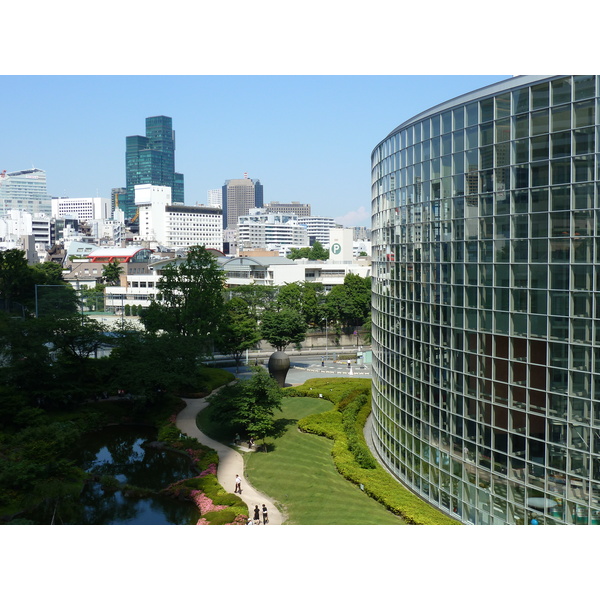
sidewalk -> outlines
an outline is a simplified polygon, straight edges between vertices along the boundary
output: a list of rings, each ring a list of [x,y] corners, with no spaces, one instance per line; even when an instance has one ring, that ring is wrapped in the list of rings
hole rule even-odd
[[[209,404],[205,398],[193,399],[183,398],[187,406],[176,416],[176,424],[179,429],[188,436],[196,438],[201,443],[216,450],[219,457],[219,463],[217,471],[217,478],[219,482],[227,492],[233,493],[235,488],[235,478],[238,473],[242,480],[241,488],[242,488],[241,498],[248,506],[250,518],[254,513],[254,508],[257,503],[261,511],[261,525],[262,523],[262,504],[264,503],[268,509],[269,525],[281,525],[284,519],[282,515],[274,505],[272,500],[254,489],[247,481],[244,474],[244,463],[243,456],[237,451],[208,437],[196,427],[196,415]]]

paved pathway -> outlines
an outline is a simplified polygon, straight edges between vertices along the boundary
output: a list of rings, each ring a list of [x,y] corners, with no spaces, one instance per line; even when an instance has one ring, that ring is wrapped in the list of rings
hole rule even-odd
[[[177,415],[176,422],[177,427],[188,436],[196,438],[201,443],[216,450],[219,457],[219,463],[217,471],[217,479],[226,491],[233,493],[235,489],[235,478],[238,473],[242,480],[241,488],[242,488],[241,498],[248,506],[250,516],[253,516],[254,506],[258,504],[261,511],[261,525],[262,523],[262,503],[266,505],[269,517],[269,525],[281,525],[285,519],[279,510],[275,507],[273,500],[254,489],[247,481],[244,474],[244,463],[243,456],[236,450],[209,438],[199,430],[196,424],[196,415],[209,404],[205,398],[193,399],[183,398],[187,406]]]

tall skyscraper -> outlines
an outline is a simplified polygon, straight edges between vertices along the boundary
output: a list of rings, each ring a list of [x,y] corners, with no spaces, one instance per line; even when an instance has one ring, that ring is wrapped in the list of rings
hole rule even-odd
[[[32,214],[40,212],[50,214],[50,197],[47,193],[46,184],[46,175],[45,171],[35,168],[7,173],[3,171],[0,175],[0,216],[6,215],[9,210],[20,210]]]
[[[175,144],[175,133],[172,128],[172,118],[165,116],[146,117],[146,136],[127,136],[126,141],[126,197],[119,196],[119,207],[124,210],[126,219],[132,219],[136,213],[134,185],[150,184],[171,187],[173,203],[184,203],[184,185],[183,174],[175,172],[175,162],[174,158]]]
[[[251,208],[263,208],[263,187],[259,180],[249,179],[246,173],[244,179],[237,179],[227,180],[222,188],[223,229],[236,229],[239,216],[248,215]]]

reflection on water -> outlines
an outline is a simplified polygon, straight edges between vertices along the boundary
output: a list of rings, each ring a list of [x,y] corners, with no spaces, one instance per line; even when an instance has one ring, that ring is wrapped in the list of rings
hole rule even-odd
[[[112,477],[120,483],[153,490],[157,492],[173,482],[197,475],[184,455],[151,447],[147,443],[156,440],[156,429],[148,427],[114,426],[88,435],[76,450],[72,457],[84,470],[95,475]],[[193,503],[177,500],[158,494],[142,498],[129,496],[127,491],[104,489],[99,482],[89,482],[79,497],[73,502],[61,501],[58,505],[42,506],[26,517],[37,523],[108,525],[117,524],[128,525],[195,524],[200,516]]]

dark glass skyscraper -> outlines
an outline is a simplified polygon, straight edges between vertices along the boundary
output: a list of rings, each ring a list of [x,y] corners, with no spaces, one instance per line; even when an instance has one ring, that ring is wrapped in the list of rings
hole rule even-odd
[[[172,118],[165,116],[146,117],[146,136],[127,136],[126,141],[126,186],[127,192],[125,198],[119,195],[119,206],[124,210],[126,219],[132,219],[136,212],[134,186],[144,184],[167,186],[172,189],[172,199],[174,203],[184,203],[184,187],[183,174],[176,173],[174,157],[175,145],[175,133],[172,128]]]

